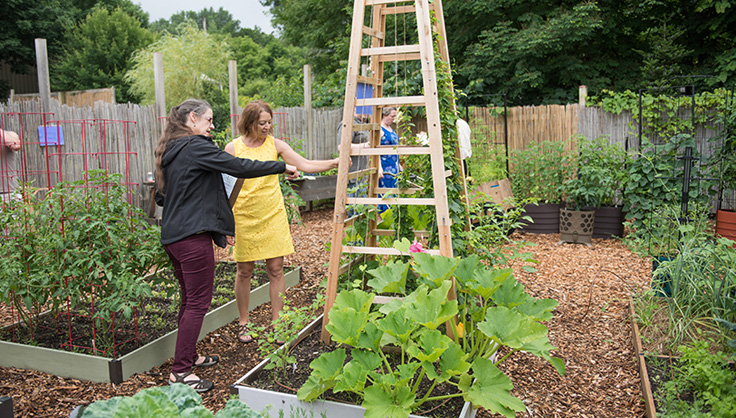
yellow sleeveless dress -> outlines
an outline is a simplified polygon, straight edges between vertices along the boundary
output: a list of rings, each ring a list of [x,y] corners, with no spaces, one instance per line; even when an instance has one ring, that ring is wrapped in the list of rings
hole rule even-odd
[[[238,262],[244,262],[268,259],[288,255],[294,252],[284,201],[280,187],[278,174],[250,179],[245,179],[233,209],[235,221],[235,236],[234,259]],[[242,141],[242,136],[234,141],[234,150],[237,157],[263,161],[277,160],[278,156],[273,137],[269,135],[261,146],[256,148],[249,148]]]

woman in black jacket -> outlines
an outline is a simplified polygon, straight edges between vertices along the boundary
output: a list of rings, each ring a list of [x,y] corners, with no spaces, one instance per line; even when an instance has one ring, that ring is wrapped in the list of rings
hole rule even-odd
[[[206,101],[189,99],[170,110],[166,126],[155,151],[156,169],[157,203],[163,207],[161,233],[161,241],[173,264],[176,277],[180,285],[180,307],[178,317],[178,332],[174,359],[168,383],[186,383],[200,393],[210,390],[214,386],[213,382],[201,379],[192,373],[192,368],[212,366],[219,361],[218,356],[197,356],[196,344],[204,317],[209,308],[212,298],[215,265],[213,242],[222,248],[226,246],[226,237],[234,235],[234,220],[225,189],[221,173],[241,178],[251,178],[287,172],[293,174],[295,169],[280,161],[258,161],[236,158],[218,148],[208,135],[213,128],[211,107]]]

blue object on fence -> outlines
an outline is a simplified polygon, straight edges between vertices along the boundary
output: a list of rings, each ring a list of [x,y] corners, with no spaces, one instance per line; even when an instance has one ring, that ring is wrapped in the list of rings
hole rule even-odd
[[[373,98],[373,86],[368,84],[362,83],[357,83],[357,92],[356,99]],[[356,106],[356,114],[361,115],[373,115],[373,106]]]
[[[62,126],[38,126],[39,142],[40,146],[53,146],[64,145],[63,128]]]

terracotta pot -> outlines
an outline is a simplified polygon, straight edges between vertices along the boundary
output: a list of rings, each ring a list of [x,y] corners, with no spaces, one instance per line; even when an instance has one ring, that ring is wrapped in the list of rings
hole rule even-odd
[[[604,238],[608,239],[616,237],[622,237],[624,230],[623,222],[624,218],[623,213],[623,208],[619,206],[613,207],[602,207],[595,209],[595,213],[593,231],[592,237],[597,238]]]
[[[524,206],[524,214],[532,218],[533,223],[529,223],[525,221],[521,220],[521,230],[525,232],[546,234],[557,233],[559,232],[559,212],[560,208],[559,204],[550,204],[546,203],[537,205],[533,204],[528,204]]]
[[[591,237],[593,233],[593,229],[595,210],[578,211],[561,208],[559,211],[559,220],[560,242],[577,243],[585,244],[591,247],[592,243]]]
[[[716,214],[716,234],[723,237],[736,241],[736,212],[732,210],[718,210]],[[736,243],[734,246],[736,247]]]

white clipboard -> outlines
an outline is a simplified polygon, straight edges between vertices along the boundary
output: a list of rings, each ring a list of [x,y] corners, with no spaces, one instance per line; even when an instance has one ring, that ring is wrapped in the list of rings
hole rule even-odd
[[[241,189],[243,183],[243,179],[237,178],[229,175],[225,173],[221,173],[227,196],[228,196],[229,202],[231,208],[233,207]]]

